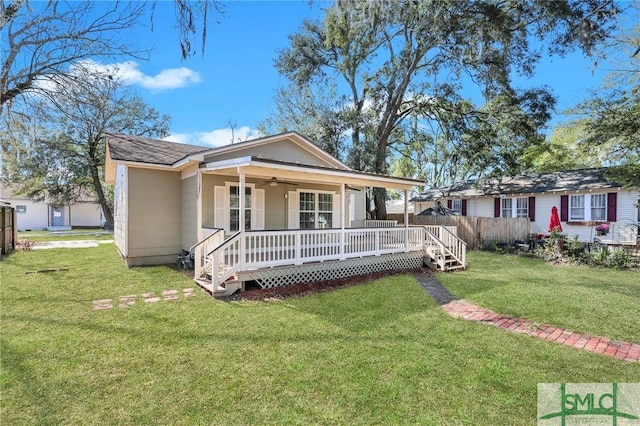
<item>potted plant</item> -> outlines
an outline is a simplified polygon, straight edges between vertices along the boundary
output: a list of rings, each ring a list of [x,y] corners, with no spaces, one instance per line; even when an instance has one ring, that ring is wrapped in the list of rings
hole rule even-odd
[[[609,224],[605,223],[599,225],[595,228],[597,236],[604,236],[609,234],[610,228]]]

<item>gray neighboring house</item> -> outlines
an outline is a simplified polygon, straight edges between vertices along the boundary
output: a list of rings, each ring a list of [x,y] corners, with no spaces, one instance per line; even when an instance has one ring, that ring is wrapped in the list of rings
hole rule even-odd
[[[638,233],[640,191],[638,187],[626,188],[606,176],[606,168],[591,168],[547,173],[529,173],[501,179],[463,182],[446,187],[434,188],[412,199],[417,214],[432,206],[436,201],[462,215],[482,217],[528,217],[530,221],[530,233],[548,233],[548,226],[552,207],[558,207],[563,232],[570,236],[577,236],[580,241],[588,242],[597,237],[603,242],[623,244],[636,244]],[[597,235],[596,226],[607,223],[611,228],[607,235]]]

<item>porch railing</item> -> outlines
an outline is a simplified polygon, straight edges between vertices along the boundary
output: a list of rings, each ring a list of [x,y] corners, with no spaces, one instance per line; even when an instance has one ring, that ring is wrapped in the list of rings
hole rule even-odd
[[[423,250],[423,229],[418,227],[401,228],[353,228],[342,230],[338,229],[312,230],[258,231],[245,232],[246,241],[245,246],[246,260],[245,267],[250,268],[255,268],[286,265],[297,265],[308,262],[315,261],[341,260],[349,258]]]
[[[206,266],[209,259],[209,254],[224,241],[224,234],[223,229],[214,229],[212,233],[202,240],[190,248],[190,251],[194,253],[194,274],[195,278],[201,278],[208,268]]]
[[[395,220],[365,220],[364,222],[364,226],[368,228],[383,228],[396,227],[397,225],[397,221]]]
[[[443,270],[447,270],[447,262],[454,259],[462,265],[466,265],[466,244],[454,235],[453,231],[440,226],[414,226],[409,227],[292,230],[272,231],[246,231],[237,233],[222,242],[223,232],[216,232],[195,246],[195,257],[196,279],[210,274],[214,292],[223,283],[237,272],[253,269],[355,258],[367,256],[377,256],[389,254],[426,251]]]

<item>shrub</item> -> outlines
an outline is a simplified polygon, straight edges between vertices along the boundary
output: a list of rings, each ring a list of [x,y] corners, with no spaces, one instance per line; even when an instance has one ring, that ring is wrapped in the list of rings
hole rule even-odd
[[[28,251],[32,250],[35,245],[37,245],[37,242],[33,240],[23,239],[18,239],[16,243],[16,249],[20,249],[23,250]]]
[[[616,269],[624,269],[628,268],[632,266],[633,262],[632,256],[624,249],[618,249],[613,251],[613,253],[609,260],[609,266],[610,266]]]

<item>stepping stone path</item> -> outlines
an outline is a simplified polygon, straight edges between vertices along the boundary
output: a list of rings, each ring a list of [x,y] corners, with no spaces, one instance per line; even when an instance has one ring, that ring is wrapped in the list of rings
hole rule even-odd
[[[516,333],[525,334],[542,339],[552,341],[556,343],[581,349],[626,361],[635,362],[640,362],[640,345],[628,342],[612,340],[606,337],[589,335],[571,331],[545,324],[539,324],[523,319],[497,313],[479,306],[470,303],[464,300],[457,300],[440,284],[436,278],[427,273],[415,273],[414,276],[423,287],[443,309],[446,313],[455,318],[460,318],[470,321],[483,323]]]
[[[110,309],[113,307],[112,300],[110,299],[100,299],[98,300],[94,300],[93,303],[93,310],[103,310]]]
[[[162,301],[169,301],[178,300],[180,297],[180,291],[174,289],[162,291],[162,297],[155,296],[155,293],[144,293],[141,295],[145,303],[154,303]],[[138,298],[138,295],[129,295],[119,296],[118,300],[119,302],[119,308],[127,308],[133,306]],[[97,299],[99,300],[94,300],[92,304],[93,310],[105,310],[113,308],[113,303],[112,299]],[[193,288],[186,288],[181,291],[184,298],[191,298],[196,296]]]

